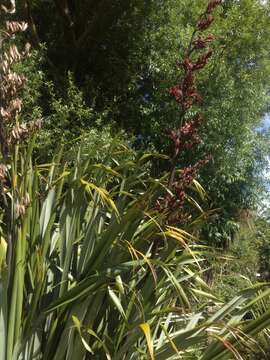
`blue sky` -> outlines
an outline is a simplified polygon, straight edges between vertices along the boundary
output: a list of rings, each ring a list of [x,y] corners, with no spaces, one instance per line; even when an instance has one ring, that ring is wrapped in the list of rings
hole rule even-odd
[[[266,114],[263,120],[262,119],[262,123],[261,125],[262,129],[266,129],[270,127],[270,114]]]
[[[269,128],[270,128],[270,113],[266,114],[261,123],[260,129],[265,130]],[[270,181],[270,172],[269,170],[264,173],[266,181]],[[269,200],[267,200],[266,203],[269,208]],[[270,186],[268,186],[269,193],[270,195]],[[270,158],[269,160],[269,168],[270,166]]]

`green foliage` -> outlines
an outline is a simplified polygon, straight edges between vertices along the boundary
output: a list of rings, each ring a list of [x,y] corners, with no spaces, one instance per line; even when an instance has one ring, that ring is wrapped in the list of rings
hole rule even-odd
[[[17,69],[29,78],[28,85],[23,94],[24,109],[15,120],[29,122],[37,117],[43,116],[43,128],[37,137],[37,147],[34,137],[23,137],[13,143],[0,182],[1,207],[0,240],[0,360],[41,359],[137,359],[166,360],[179,358],[186,359],[211,360],[268,358],[270,317],[269,306],[269,290],[264,282],[269,277],[269,222],[264,218],[259,220],[255,231],[243,223],[239,228],[238,221],[243,209],[254,207],[255,192],[263,186],[257,174],[264,163],[268,137],[253,131],[266,108],[269,75],[268,6],[256,0],[228,0],[224,2],[214,29],[217,38],[216,59],[200,77],[200,90],[205,100],[203,110],[206,120],[202,129],[204,141],[197,153],[187,152],[180,161],[183,166],[210,153],[215,157],[201,175],[200,181],[207,188],[209,213],[204,212],[195,195],[206,198],[203,188],[195,181],[189,189],[194,198],[185,197],[196,208],[183,228],[168,226],[164,214],[157,211],[156,200],[168,192],[168,158],[153,151],[148,153],[141,150],[145,145],[165,151],[169,145],[163,130],[176,123],[179,109],[169,101],[167,88],[175,83],[175,62],[190,39],[198,15],[206,4],[202,1],[131,1],[97,2],[36,0],[32,2],[19,2],[19,17],[28,17],[32,41],[38,47],[43,40],[47,46],[36,51]],[[231,245],[231,250],[217,255],[206,243],[221,248]],[[213,276],[212,287],[203,279],[209,274]],[[253,350],[256,340],[263,349]],[[257,284],[256,270],[263,274]]]
[[[261,247],[261,243],[256,234],[256,229],[252,219],[250,223],[243,219],[238,231],[233,230],[232,242],[226,252],[221,254],[217,253],[217,258],[213,263],[213,288],[224,301],[228,301],[233,296],[241,289],[246,288],[250,283],[254,283],[259,279],[258,275],[260,266],[259,255]]]
[[[28,58],[22,63],[17,64],[16,68],[19,73],[24,75],[28,82],[22,92],[22,100],[24,105],[22,111],[21,115],[21,119],[28,122],[32,121],[38,118],[42,118],[43,112],[42,93],[43,85],[46,80],[45,75],[42,69],[42,65],[44,61],[44,50],[33,50]]]
[[[125,130],[129,134],[143,137],[142,145],[151,143],[159,152],[166,152],[169,142],[165,134],[167,127],[172,128],[178,120],[178,108],[170,98],[167,89],[176,82],[177,72],[176,61],[180,59],[192,33],[198,17],[207,1],[188,0],[148,1],[135,0],[130,2],[118,0],[109,5],[103,1],[94,7],[92,2],[73,1],[61,3],[57,1],[36,1],[28,4],[28,13],[38,33],[30,32],[32,42],[36,44],[37,34],[40,43],[46,43],[47,49],[43,68],[47,77],[52,78],[48,89],[43,91],[42,107],[44,111],[45,129],[41,139],[46,144],[43,159],[49,150],[50,141],[58,142],[65,128],[64,141],[75,139],[90,128],[96,127],[96,122]],[[226,230],[228,223],[237,221],[238,208],[256,208],[257,194],[262,192],[262,179],[259,175],[265,164],[263,159],[268,150],[269,139],[254,131],[268,107],[270,66],[269,61],[269,2],[263,3],[258,0],[226,0],[215,17],[213,33],[216,37],[214,52],[216,57],[200,76],[200,90],[204,100],[203,109],[205,120],[202,129],[203,143],[197,153],[187,152],[181,161],[181,167],[211,154],[213,158],[201,175],[200,181],[208,192],[210,200],[209,207],[220,209],[216,233],[224,233],[224,244],[231,235]],[[164,164],[158,161],[154,173],[162,172]],[[19,15],[26,16],[22,8]]]
[[[269,232],[270,230],[269,219],[266,212],[266,214],[262,215],[257,219],[256,224],[256,238],[257,238],[260,245],[258,249],[259,260],[258,262],[259,266],[259,270],[261,280],[269,281],[270,277],[270,239]]]
[[[44,125],[43,130],[40,135],[40,142],[39,146],[47,155],[52,153],[59,142],[66,143],[72,142],[75,139],[80,137],[86,130],[95,125],[94,110],[87,106],[83,98],[83,95],[75,85],[71,74],[69,73],[68,78],[63,90],[58,95],[52,82],[46,82],[46,92],[48,96],[47,103],[47,108],[43,119]]]
[[[266,219],[262,217],[256,218],[250,212],[247,217],[242,218],[240,229],[234,237],[233,244],[227,252],[218,253],[212,263],[213,279],[212,287],[217,296],[227,302],[231,297],[236,295],[240,289],[244,289],[251,284],[259,280],[260,282],[269,281],[269,236],[267,235],[269,230],[269,224]],[[250,360],[269,359],[269,343],[270,345],[269,331],[265,331],[256,337],[256,343],[250,347],[243,348],[243,358]],[[247,313],[246,318],[253,318],[264,312],[269,306],[269,299],[261,299],[250,313]]]
[[[9,227],[7,221],[2,227],[1,248],[1,271],[0,326],[2,345],[0,355],[3,359],[70,359],[74,358],[85,359],[91,354],[96,359],[112,358],[116,359],[133,358],[146,359],[148,355],[158,360],[173,359],[180,354],[184,358],[195,356],[202,360],[231,358],[230,352],[223,344],[224,340],[236,349],[242,341],[235,330],[233,338],[226,326],[237,328],[245,314],[251,310],[260,298],[255,296],[264,290],[262,297],[268,297],[263,285],[244,290],[227,304],[223,304],[214,296],[200,275],[207,250],[196,244],[196,238],[181,229],[165,226],[161,215],[154,210],[155,198],[159,196],[162,180],[153,179],[141,168],[147,156],[136,158],[120,156],[125,159],[120,163],[114,160],[126,149],[118,143],[100,147],[110,155],[103,163],[97,163],[81,149],[74,164],[61,163],[61,152],[57,154],[52,164],[34,166],[31,161],[32,142],[28,148],[21,147],[21,155],[10,173],[12,187],[4,187],[11,201]],[[270,318],[267,311],[254,320],[241,323],[241,330],[254,335],[270,323]],[[11,235],[12,259],[6,258],[7,244]],[[216,342],[216,333],[220,336],[221,341]]]

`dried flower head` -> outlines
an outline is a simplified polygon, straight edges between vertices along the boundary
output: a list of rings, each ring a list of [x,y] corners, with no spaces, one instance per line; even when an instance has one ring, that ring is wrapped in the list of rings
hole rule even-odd
[[[27,124],[19,122],[19,115],[22,109],[22,102],[20,94],[26,83],[26,78],[22,75],[14,71],[15,65],[21,62],[27,57],[29,56],[30,48],[30,44],[27,43],[24,48],[20,51],[14,43],[17,33],[24,32],[28,26],[26,22],[10,21],[6,21],[4,24],[5,27],[1,33],[1,42],[5,44],[2,46],[3,52],[0,56],[0,76],[1,80],[0,87],[0,140],[2,156],[7,159],[13,145],[25,140],[35,131],[39,129],[42,121],[38,120]],[[2,15],[13,13],[15,10],[15,1],[12,0],[9,7],[2,5],[0,8],[4,14]]]
[[[7,174],[7,170],[8,170],[6,165],[2,164],[0,164],[0,182],[4,182],[6,178]]]
[[[18,32],[22,32],[26,30],[28,26],[29,25],[25,22],[9,21],[7,21],[6,24],[6,29],[10,36]]]
[[[16,215],[17,217],[21,217],[25,215],[27,208],[29,207],[31,202],[30,197],[28,193],[26,193],[26,194],[16,205]]]
[[[5,13],[7,14],[7,13],[11,14],[15,13],[16,9],[15,2],[15,0],[11,0],[9,1],[10,5],[10,8],[6,7],[5,5],[1,5],[0,9]],[[1,10],[0,12],[1,14]]]

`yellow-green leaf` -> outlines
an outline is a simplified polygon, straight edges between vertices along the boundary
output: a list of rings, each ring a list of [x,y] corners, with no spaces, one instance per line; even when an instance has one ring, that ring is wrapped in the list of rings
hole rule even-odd
[[[151,360],[153,360],[155,359],[154,354],[153,340],[152,339],[151,331],[150,327],[148,323],[144,323],[139,325],[144,334],[146,339],[149,352]]]

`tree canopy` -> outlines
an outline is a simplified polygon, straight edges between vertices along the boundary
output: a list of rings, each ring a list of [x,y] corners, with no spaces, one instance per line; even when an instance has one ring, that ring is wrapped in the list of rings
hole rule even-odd
[[[152,146],[160,152],[167,152],[170,145],[166,132],[177,123],[180,111],[167,90],[182,76],[176,65],[184,50],[191,35],[199,14],[205,6],[205,1],[189,0],[143,1],[139,0],[127,1],[41,1],[22,1],[19,14],[21,18],[27,19],[31,26],[30,42],[38,49],[44,45],[42,70],[51,78],[49,89],[42,84],[40,103],[49,131],[54,127],[53,134],[61,134],[63,128],[72,123],[71,138],[78,136],[82,128],[86,130],[108,124],[117,132],[120,128],[138,139],[134,143],[141,148]],[[220,218],[227,221],[238,218],[239,208],[253,208],[257,200],[257,194],[263,187],[259,169],[265,165],[265,155],[268,150],[267,135],[255,131],[269,106],[270,62],[269,58],[270,4],[259,0],[225,0],[215,15],[215,21],[211,31],[216,39],[214,46],[214,58],[199,76],[199,90],[204,100],[202,107],[205,120],[201,128],[203,142],[195,152],[187,151],[181,159],[182,166],[212,154],[212,160],[201,173],[200,179],[209,195],[209,205],[214,208],[222,208]],[[72,108],[81,108],[81,115],[75,114]],[[80,99],[72,91],[72,87],[80,92]],[[164,166],[159,161],[155,173]]]

